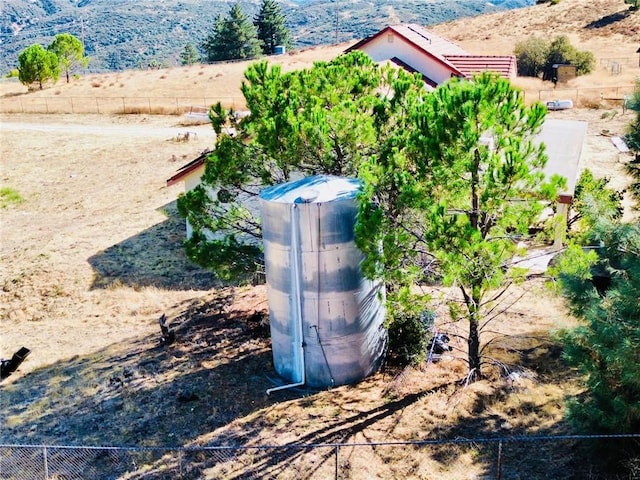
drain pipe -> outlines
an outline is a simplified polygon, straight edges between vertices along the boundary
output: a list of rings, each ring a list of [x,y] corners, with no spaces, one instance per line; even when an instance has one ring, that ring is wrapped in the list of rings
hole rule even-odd
[[[293,336],[294,350],[294,358],[298,356],[298,364],[300,371],[301,380],[297,382],[272,388],[266,390],[266,394],[269,395],[273,392],[281,390],[288,389],[304,385],[306,383],[305,374],[304,345],[302,327],[302,291],[300,283],[301,275],[300,269],[299,240],[299,211],[297,207],[297,203],[306,203],[305,199],[297,198],[291,206],[291,211],[290,216],[291,222],[291,249],[290,253],[291,263],[290,275],[293,300],[293,315],[295,320]]]

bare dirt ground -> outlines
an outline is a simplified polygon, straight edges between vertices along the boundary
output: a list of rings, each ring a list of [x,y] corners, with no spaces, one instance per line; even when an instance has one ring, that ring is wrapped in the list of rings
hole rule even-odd
[[[68,84],[62,81],[49,88],[31,93],[26,98],[27,89],[18,82],[0,82],[0,112],[43,111],[43,100],[47,101],[52,112],[57,110],[69,114],[72,110],[93,113],[96,109],[96,97],[100,111],[106,112],[121,109],[146,111],[150,100],[153,111],[161,108],[168,114],[175,113],[176,108],[187,110],[191,106],[206,107],[220,100],[225,106],[240,109],[244,108],[244,100],[240,88],[244,72],[252,61],[240,61],[227,63],[205,64],[156,70],[132,70],[114,73],[86,75]],[[330,60],[344,51],[349,44],[315,47],[288,53],[284,55],[268,57],[269,64],[278,66],[284,71],[307,67],[317,61]],[[143,99],[138,102],[121,104],[121,97]],[[73,97],[73,108],[67,98]]]
[[[467,436],[565,433],[563,397],[580,392],[576,377],[560,365],[559,348],[548,332],[574,323],[537,281],[513,292],[510,301],[525,293],[515,308],[495,322],[494,329],[511,335],[497,344],[493,355],[527,376],[479,383],[460,390],[456,382],[464,377],[463,341],[453,341],[457,350],[451,361],[401,372],[389,367],[358,385],[320,392],[294,391],[266,396],[274,376],[265,320],[267,309],[264,287],[224,289],[207,272],[187,262],[181,247],[185,229],[174,208],[181,186],[165,187],[165,181],[183,164],[214,143],[210,126],[184,126],[177,116],[103,116],[11,115],[1,117],[2,185],[17,189],[25,200],[0,211],[2,222],[0,313],[0,354],[6,358],[23,345],[33,351],[18,371],[3,383],[0,401],[4,414],[0,443],[35,443],[93,445],[259,445],[264,444],[390,441]],[[495,454],[489,447],[430,449],[415,449],[350,450],[339,468],[346,478],[429,478],[426,472],[439,471],[451,478],[477,478],[495,471]],[[583,153],[585,164],[597,174],[611,176],[613,186],[623,187],[627,181],[620,171],[624,158],[602,132],[621,133],[631,114],[579,109],[550,114],[556,117],[589,120],[589,130]],[[289,452],[275,459],[262,455],[241,458],[247,467],[239,473],[235,456],[230,462],[195,461],[202,478],[246,478],[247,471],[283,479],[312,472],[318,479],[332,474],[331,455],[310,461],[301,453]],[[526,462],[530,478],[547,478],[549,471],[576,468],[574,457],[549,450],[553,467],[540,468],[515,445],[505,458]],[[173,346],[161,347],[157,318],[165,312],[179,339]],[[187,130],[198,132],[195,141],[175,142],[176,135]],[[464,334],[462,325],[440,325],[452,334]],[[440,291],[435,292],[442,319],[447,317]],[[172,466],[159,459],[153,463],[159,473]]]
[[[183,253],[184,223],[176,214],[175,200],[182,186],[166,187],[165,179],[215,141],[210,126],[190,124],[181,116],[147,115],[0,115],[0,186],[16,189],[25,200],[0,210],[0,356],[6,358],[23,345],[33,350],[19,370],[0,385],[0,443],[98,445],[174,446],[399,441],[422,439],[568,433],[564,418],[564,400],[581,392],[578,376],[561,363],[559,344],[549,332],[575,324],[558,299],[548,294],[539,280],[513,290],[505,302],[518,300],[516,306],[495,320],[492,330],[510,334],[496,343],[490,354],[519,375],[497,378],[497,369],[490,369],[492,379],[463,387],[457,382],[465,376],[464,343],[454,335],[465,333],[462,325],[447,323],[443,296],[454,292],[433,291],[443,328],[454,336],[452,358],[436,364],[399,371],[389,366],[360,384],[321,391],[289,391],[266,396],[274,376],[265,317],[267,309],[264,287],[225,288],[205,271],[188,262]],[[478,444],[465,447],[351,447],[341,452],[340,478],[495,478],[496,447]],[[91,92],[137,91],[156,95],[217,85],[211,95],[236,95],[241,75],[233,65],[122,73],[119,80],[104,75],[55,88]],[[332,451],[241,454],[225,461],[207,457],[192,458],[193,478],[325,478],[333,476]],[[621,167],[628,158],[612,145],[610,135],[620,135],[633,117],[614,102],[596,102],[598,108],[552,112],[549,117],[589,121],[588,134],[583,151],[583,165],[621,190],[629,181]],[[504,451],[504,478],[577,478],[588,478],[591,462],[576,454],[578,443],[511,445]],[[175,478],[175,464],[158,458],[131,478]],[[157,318],[165,312],[178,338],[174,345],[160,346]],[[188,143],[175,140],[187,131],[198,133]],[[25,93],[3,90],[4,99]],[[633,215],[627,198],[626,219]],[[219,76],[213,70],[229,68]]]
[[[148,317],[171,307],[171,302],[184,301],[193,296],[187,290],[209,288],[208,275],[188,265],[179,249],[181,233],[173,211],[177,190],[164,187],[163,180],[194,154],[212,144],[213,134],[210,128],[200,128],[198,139],[188,144],[178,144],[172,139],[186,128],[174,127],[176,119],[99,117],[2,119],[2,185],[17,189],[25,200],[22,204],[2,212],[2,235],[3,323],[9,322],[12,328],[3,328],[2,350],[5,357],[18,342],[35,347],[30,363],[36,367],[53,360],[91,351],[109,341],[115,330],[135,335],[148,328]],[[163,299],[163,288],[186,290],[179,298]],[[172,267],[191,273],[178,279],[179,285],[172,285]],[[161,244],[170,249],[156,257],[150,249]],[[31,326],[21,332],[15,328],[24,322]],[[119,293],[135,292],[127,299],[120,297]]]
[[[108,344],[120,326],[133,335],[156,328],[155,319],[160,313],[199,296],[214,285],[212,276],[186,261],[180,245],[184,234],[182,221],[176,216],[175,199],[182,189],[178,186],[167,188],[164,183],[180,166],[214,143],[214,133],[209,125],[182,126],[180,116],[120,116],[10,115],[1,118],[2,185],[17,189],[26,201],[2,211],[2,321],[10,323],[0,339],[3,356],[30,337],[30,345],[38,350],[23,367],[24,371]],[[621,135],[633,114],[610,108],[605,110],[578,109],[549,113],[550,117],[588,121],[588,134],[583,151],[583,165],[599,177],[611,177],[611,187],[621,190],[630,182],[621,168],[629,156],[618,152],[609,135]],[[35,326],[44,328],[41,345],[33,344]],[[176,142],[178,135],[188,131],[198,134],[188,142]],[[633,217],[632,209],[627,208],[626,219]]]

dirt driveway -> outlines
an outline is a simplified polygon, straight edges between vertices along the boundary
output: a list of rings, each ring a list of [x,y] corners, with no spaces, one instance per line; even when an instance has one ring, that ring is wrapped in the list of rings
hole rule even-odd
[[[0,356],[6,358],[23,345],[33,350],[21,370],[23,374],[40,366],[104,347],[121,339],[155,331],[157,317],[163,312],[176,315],[184,304],[195,301],[214,285],[211,275],[189,263],[182,252],[184,226],[175,209],[175,200],[183,187],[177,186],[167,188],[165,182],[178,168],[214,144],[214,133],[210,126],[182,126],[180,117],[113,116],[12,115],[2,117],[0,126],[2,163],[1,186],[16,189],[25,200],[0,211],[2,222],[0,258],[0,329]],[[177,136],[188,131],[198,133],[188,142],[176,142]]]

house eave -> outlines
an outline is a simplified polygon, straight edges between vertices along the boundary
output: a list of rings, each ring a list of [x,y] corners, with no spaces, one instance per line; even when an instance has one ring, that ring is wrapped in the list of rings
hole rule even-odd
[[[184,180],[188,176],[195,171],[203,166],[211,150],[205,150],[202,154],[190,162],[183,166],[170,178],[166,182],[166,186],[169,187],[178,183]]]

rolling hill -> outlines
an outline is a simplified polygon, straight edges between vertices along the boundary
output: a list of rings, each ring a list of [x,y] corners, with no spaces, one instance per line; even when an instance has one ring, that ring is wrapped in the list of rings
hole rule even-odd
[[[218,15],[226,16],[231,2],[223,0],[164,0],[160,1],[96,0],[6,0],[0,3],[0,42],[3,54],[0,58],[0,72],[5,73],[16,66],[18,52],[34,43],[49,44],[58,33],[71,33],[84,41],[87,54],[91,57],[90,71],[134,69],[152,63],[168,66],[177,64],[178,55],[189,41],[198,46],[208,33]],[[459,1],[455,0],[405,0],[380,1],[354,0],[341,2],[334,0],[288,0],[282,3],[296,48],[348,41],[368,35],[389,24],[408,22],[430,25],[455,19],[532,5],[535,0],[499,0],[490,3],[482,0]],[[260,2],[254,0],[239,2],[250,18],[257,12]]]

